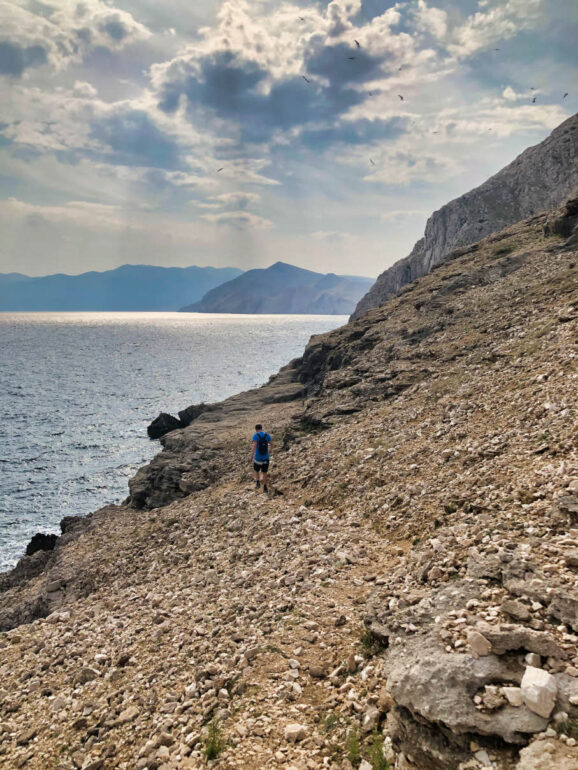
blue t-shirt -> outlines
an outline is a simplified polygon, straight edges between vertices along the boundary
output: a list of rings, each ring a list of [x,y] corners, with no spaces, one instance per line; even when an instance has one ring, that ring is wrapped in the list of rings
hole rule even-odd
[[[272,437],[267,433],[260,431],[259,433],[255,433],[252,440],[257,443],[257,447],[255,451],[254,461],[259,462],[265,461],[269,459],[269,453],[268,446],[265,454],[259,453],[259,439],[265,436],[265,438],[269,444],[272,440]]]

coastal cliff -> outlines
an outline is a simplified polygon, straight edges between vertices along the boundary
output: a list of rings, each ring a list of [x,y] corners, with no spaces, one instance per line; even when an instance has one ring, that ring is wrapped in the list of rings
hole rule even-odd
[[[578,764],[578,446],[576,420],[578,340],[578,201],[558,209],[529,219],[450,254],[435,270],[408,285],[386,305],[333,332],[314,337],[303,354],[262,387],[217,404],[194,406],[178,415],[188,425],[163,436],[163,451],[131,480],[131,499],[65,524],[53,550],[28,555],[0,583],[0,768],[199,770],[203,768],[374,770],[574,770]],[[248,439],[258,418],[275,439],[270,496],[254,489],[250,476]]]
[[[352,316],[353,320],[396,295],[404,285],[427,273],[453,250],[476,242],[488,235],[540,212],[554,208],[571,196],[578,194],[578,115],[574,115],[556,128],[548,138],[538,145],[528,148],[510,164],[480,186],[445,205],[431,216],[426,225],[424,237],[417,242],[409,256],[399,261],[382,273],[368,293],[360,300]]]

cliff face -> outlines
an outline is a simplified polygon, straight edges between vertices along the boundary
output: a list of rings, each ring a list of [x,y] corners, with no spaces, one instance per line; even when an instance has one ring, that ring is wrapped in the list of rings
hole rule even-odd
[[[424,237],[417,242],[409,256],[399,261],[380,275],[372,288],[361,300],[352,315],[352,319],[358,318],[371,309],[379,306],[398,293],[402,286],[427,273],[454,249],[476,242],[488,235],[542,211],[554,208],[578,192],[578,114],[563,123],[543,142],[526,150],[510,164],[480,186],[447,204],[433,214],[427,222]]]

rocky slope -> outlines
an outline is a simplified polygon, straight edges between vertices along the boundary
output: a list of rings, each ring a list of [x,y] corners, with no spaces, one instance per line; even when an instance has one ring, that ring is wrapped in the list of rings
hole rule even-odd
[[[81,521],[68,521],[54,551],[26,558],[0,588],[0,767],[68,770],[205,768],[331,770],[411,770],[574,770],[578,765],[578,366],[578,203],[548,216],[537,216],[461,251],[387,304],[337,331],[314,338],[303,355],[262,388],[219,404],[188,410],[189,427],[166,434],[164,451],[132,481],[133,505],[110,506]],[[258,416],[277,440],[271,495],[256,491],[251,483],[247,437]]]
[[[377,307],[399,292],[404,285],[427,273],[454,249],[477,242],[481,238],[535,214],[556,207],[568,198],[578,193],[578,115],[574,115],[556,128],[548,138],[538,145],[529,148],[505,168],[478,187],[444,206],[430,217],[426,225],[424,237],[417,242],[409,256],[399,261],[380,275],[373,287],[359,302],[352,317],[358,318],[372,308]]]
[[[182,309],[187,312],[228,313],[319,314],[349,315],[359,300],[373,283],[372,279],[360,277],[318,273],[281,262],[277,262],[268,268],[251,270],[210,291],[199,301]]]

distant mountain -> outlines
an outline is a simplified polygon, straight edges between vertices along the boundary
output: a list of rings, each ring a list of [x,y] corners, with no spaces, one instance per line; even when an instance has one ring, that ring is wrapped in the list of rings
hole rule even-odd
[[[102,272],[89,272],[78,275],[55,274],[42,277],[31,277],[16,273],[0,274],[0,311],[176,311],[186,302],[202,298],[208,291],[240,275],[242,271],[236,268],[191,267],[185,268],[169,268],[141,265],[124,265],[116,269]]]
[[[316,273],[281,262],[277,262],[269,268],[251,270],[210,291],[200,300],[181,309],[185,312],[267,314],[348,314],[352,312],[356,304],[374,282],[369,278]]]

